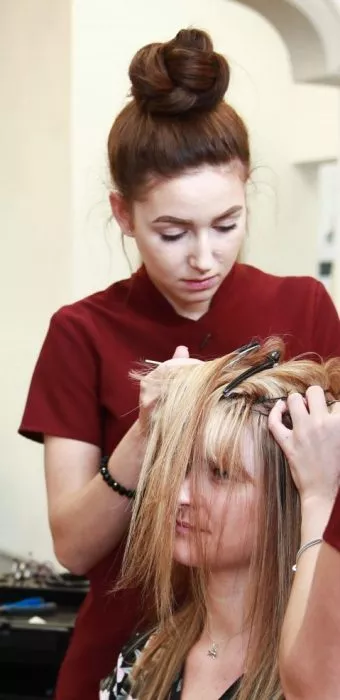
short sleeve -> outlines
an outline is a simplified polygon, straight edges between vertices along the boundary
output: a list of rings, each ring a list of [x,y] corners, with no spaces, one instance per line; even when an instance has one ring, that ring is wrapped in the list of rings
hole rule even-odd
[[[340,552],[340,488],[335,502],[330,519],[324,534],[324,540],[330,545],[335,548]]]
[[[21,424],[19,430],[19,434],[42,443],[45,435],[50,435],[83,441],[101,446],[101,432],[99,390],[99,359],[84,320],[69,307],[64,307],[53,316],[34,371]]]
[[[333,302],[322,283],[318,282],[316,284],[314,320],[314,326],[312,332],[312,351],[317,353],[325,360],[331,357],[340,357],[340,318]]]

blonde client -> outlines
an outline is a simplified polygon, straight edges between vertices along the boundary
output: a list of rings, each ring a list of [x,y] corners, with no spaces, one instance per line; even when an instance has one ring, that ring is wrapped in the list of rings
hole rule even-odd
[[[271,339],[261,347],[256,343],[217,360],[170,369],[151,419],[147,450],[136,495],[134,511],[125,556],[122,585],[143,585],[146,600],[154,599],[156,623],[147,634],[137,636],[121,653],[116,670],[102,685],[101,699],[135,698],[139,700],[277,700],[286,697],[280,683],[279,652],[283,622],[291,595],[293,582],[303,561],[305,593],[307,597],[321,539],[335,499],[340,468],[336,463],[320,470],[312,464],[307,487],[290,468],[284,452],[272,436],[267,419],[278,401],[283,401],[282,422],[289,429],[293,428],[296,393],[302,395],[306,409],[317,426],[323,417],[339,411],[340,379],[340,360],[335,359],[319,364],[309,359],[282,361],[283,347],[281,340]]]

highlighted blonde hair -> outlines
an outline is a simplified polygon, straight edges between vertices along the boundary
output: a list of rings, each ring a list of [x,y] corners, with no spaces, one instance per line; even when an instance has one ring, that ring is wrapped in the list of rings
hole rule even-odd
[[[242,447],[246,439],[252,438],[259,498],[254,526],[256,544],[250,560],[247,617],[251,640],[245,660],[245,672],[237,696],[238,700],[275,700],[282,698],[277,661],[280,632],[292,584],[292,567],[300,542],[300,502],[287,461],[268,430],[268,415],[273,401],[294,391],[304,394],[310,385],[318,385],[338,400],[340,393],[340,359],[319,363],[307,359],[291,360],[256,374],[240,384],[229,398],[222,399],[223,388],[243,371],[264,360],[269,352],[278,349],[284,352],[281,340],[270,339],[262,347],[230,364],[235,354],[197,365],[185,365],[170,372],[168,381],[164,385],[153,419],[140,478],[124,561],[121,585],[141,585],[147,597],[154,599],[157,623],[153,634],[133,671],[134,695],[139,700],[166,700],[175,677],[182,667],[188,653],[199,637],[206,621],[207,569],[201,544],[202,567],[185,569],[172,560],[180,489],[189,469],[192,477],[192,499],[199,486],[202,469],[211,463],[228,472],[229,498],[233,496],[233,484],[248,477],[242,463]]]

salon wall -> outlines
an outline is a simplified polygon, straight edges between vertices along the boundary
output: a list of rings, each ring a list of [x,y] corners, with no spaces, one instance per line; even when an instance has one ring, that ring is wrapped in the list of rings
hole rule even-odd
[[[74,70],[76,105],[74,124],[76,135],[73,141],[74,176],[76,185],[75,260],[74,291],[77,296],[106,283],[121,267],[120,259],[111,260],[111,271],[106,248],[101,234],[108,212],[105,202],[105,139],[114,114],[121,108],[128,90],[127,70],[130,58],[139,46],[155,39],[168,39],[182,26],[197,25],[208,29],[213,35],[217,48],[228,55],[233,69],[233,79],[229,97],[249,124],[253,144],[254,182],[249,191],[250,219],[249,236],[245,251],[246,258],[267,270],[281,274],[315,274],[318,212],[316,163],[336,157],[339,147],[339,95],[336,89],[320,86],[295,85],[292,81],[288,51],[275,29],[262,17],[238,3],[225,0],[178,0],[160,5],[156,0],[140,3],[135,0],[126,0],[123,6],[110,0],[100,0],[95,5],[89,0],[75,0],[74,5],[74,40],[72,46],[72,62]],[[111,241],[119,234],[111,227]]]
[[[121,250],[118,227],[111,223],[107,199],[109,183],[105,155],[106,139],[113,117],[124,104],[128,89],[127,70],[131,56],[143,43],[170,38],[181,26],[198,25],[211,32],[219,50],[228,55],[234,73],[229,97],[248,122],[253,146],[254,175],[249,190],[250,224],[244,258],[272,272],[286,274],[315,274],[318,226],[317,163],[334,159],[338,151],[339,96],[333,88],[293,85],[287,50],[277,32],[261,17],[237,3],[225,0],[173,0],[170,4],[152,0],[124,0],[124,4],[110,0],[60,0],[48,3],[44,0],[0,0],[0,45],[4,55],[0,62],[0,107],[2,115],[0,171],[2,204],[0,209],[2,281],[4,285],[1,314],[3,334],[0,388],[6,410],[1,423],[0,508],[0,547],[25,555],[31,550],[37,558],[53,557],[47,526],[41,448],[16,436],[31,371],[52,311],[62,305],[128,274],[128,265]],[[130,246],[129,258],[135,265],[136,253]]]
[[[0,473],[0,548],[23,554],[32,551],[38,557],[49,557],[52,550],[47,523],[41,448],[15,436],[30,376],[51,312],[70,298],[72,286],[72,246],[70,220],[70,155],[69,144],[70,26],[68,1],[48,2],[44,0],[0,0],[0,109],[1,117],[0,140],[0,194],[1,336],[0,389],[1,403],[0,440],[1,450]]]

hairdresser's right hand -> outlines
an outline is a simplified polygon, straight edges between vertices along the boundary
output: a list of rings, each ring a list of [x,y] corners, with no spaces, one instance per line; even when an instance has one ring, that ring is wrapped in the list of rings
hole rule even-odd
[[[332,503],[335,498],[340,482],[340,403],[336,402],[332,406],[330,411],[326,403],[324,392],[320,387],[315,386],[308,388],[305,400],[299,393],[293,393],[288,397],[287,404],[283,401],[277,402],[269,415],[269,428],[288,460],[293,478],[300,495],[302,504],[311,500],[320,499]],[[283,413],[288,409],[290,413],[293,425],[292,431],[285,427],[282,421]]]
[[[203,361],[194,358],[190,358],[188,348],[184,346],[178,346],[173,354],[172,358],[158,365],[155,369],[144,376],[140,383],[139,412],[139,422],[143,433],[147,432],[149,425],[151,416],[160,395],[161,389],[169,373],[169,368],[180,367],[187,364],[198,364]]]

